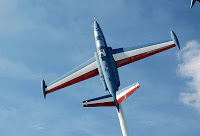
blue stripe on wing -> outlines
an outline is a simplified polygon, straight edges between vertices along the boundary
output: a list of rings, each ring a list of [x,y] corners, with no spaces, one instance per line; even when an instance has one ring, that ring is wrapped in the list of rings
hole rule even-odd
[[[84,101],[83,102],[83,103],[88,102],[94,101],[98,100],[112,97],[112,95],[110,94],[108,95],[107,95],[99,97],[92,99]]]

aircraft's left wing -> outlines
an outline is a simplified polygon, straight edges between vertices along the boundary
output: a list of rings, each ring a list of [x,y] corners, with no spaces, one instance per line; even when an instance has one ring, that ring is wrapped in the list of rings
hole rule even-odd
[[[112,50],[113,57],[117,65],[117,67],[121,67],[128,64],[139,60],[145,58],[163,51],[167,50],[176,46],[176,45],[180,48],[178,40],[174,32],[172,30],[171,32],[171,36],[173,40],[163,42],[147,45],[138,46],[127,48],[121,48]]]
[[[59,78],[51,83],[47,85],[46,86],[44,80],[42,80],[41,84],[44,96],[45,98],[46,94],[47,94],[63,88],[74,84],[90,78],[98,75],[99,74],[98,72],[97,63],[95,57],[93,57],[81,65],[72,70]]]

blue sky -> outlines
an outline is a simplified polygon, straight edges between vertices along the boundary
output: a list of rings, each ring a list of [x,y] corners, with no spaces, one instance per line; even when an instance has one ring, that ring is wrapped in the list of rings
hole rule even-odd
[[[113,48],[126,47],[166,40],[170,39],[170,30],[174,30],[178,36],[182,49],[180,52],[177,47],[167,51],[123,67],[119,69],[121,84],[121,89],[133,83],[138,81],[141,86],[132,96],[123,103],[124,111],[131,135],[139,135],[166,136],[170,135],[183,136],[190,135],[199,136],[200,132],[200,74],[199,70],[200,64],[200,41],[199,37],[200,33],[200,3],[197,2],[192,9],[189,8],[190,4],[190,0],[176,0],[172,1],[166,0],[143,1],[139,0],[108,0],[94,1],[86,0],[82,1],[74,0],[54,0],[50,1],[44,0],[0,0],[0,41],[1,45],[0,52],[0,128],[1,136],[17,135],[42,136],[46,135],[51,136],[57,135],[62,136],[68,135],[79,136],[121,136],[121,131],[117,115],[115,108],[82,108],[82,101],[88,99],[105,94],[99,76],[66,88],[48,95],[46,100],[43,99],[42,93],[40,87],[40,82],[42,78],[48,83],[82,63],[92,57],[96,49],[93,34],[93,16],[95,15],[104,33],[108,45]]]

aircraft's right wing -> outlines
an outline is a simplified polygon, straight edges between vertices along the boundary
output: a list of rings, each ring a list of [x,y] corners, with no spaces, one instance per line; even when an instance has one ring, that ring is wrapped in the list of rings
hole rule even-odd
[[[177,45],[179,48],[180,49],[179,43],[177,38],[174,32],[172,30],[171,32],[171,36],[173,40],[164,42],[162,42],[154,44],[138,46],[128,48],[124,48],[114,49],[112,51],[113,57],[117,65],[117,67],[121,67],[128,64],[139,60],[150,56],[156,54],[174,47]]]
[[[51,83],[47,85],[45,83],[43,79],[41,83],[41,85],[44,96],[45,98],[46,94],[50,93],[63,88],[77,83],[90,78],[95,76],[99,75],[98,69],[97,67],[97,63],[95,57],[93,57],[81,65],[70,71]]]

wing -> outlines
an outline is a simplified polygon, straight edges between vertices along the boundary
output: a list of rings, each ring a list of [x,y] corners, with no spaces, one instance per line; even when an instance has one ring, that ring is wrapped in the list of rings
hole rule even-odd
[[[139,60],[150,56],[156,54],[174,47],[177,45],[179,48],[180,49],[179,43],[177,38],[174,32],[172,30],[171,35],[173,40],[169,41],[162,42],[148,45],[137,46],[128,48],[121,48],[112,50],[113,57],[116,62],[117,66],[117,67],[121,67],[128,64]]]
[[[69,72],[65,74],[56,80],[46,86],[44,80],[42,82],[42,88],[44,96],[46,96],[46,94],[50,93],[63,88],[74,84],[90,78],[98,75],[99,74],[98,72],[97,63],[95,57],[92,58],[81,65],[77,67]]]

